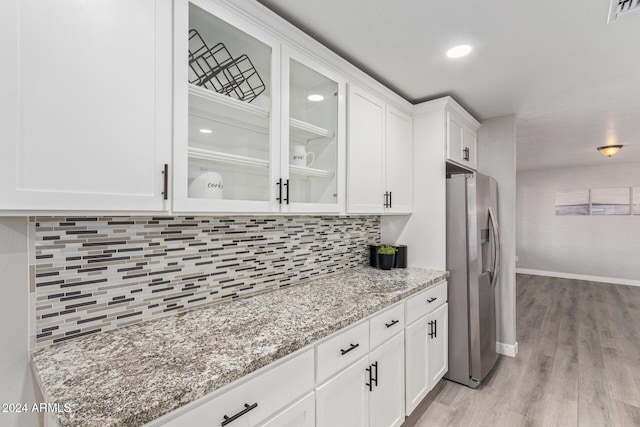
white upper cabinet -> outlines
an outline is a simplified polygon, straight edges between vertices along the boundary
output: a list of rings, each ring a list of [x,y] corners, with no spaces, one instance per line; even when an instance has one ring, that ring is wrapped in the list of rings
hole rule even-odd
[[[174,9],[174,191],[173,208],[181,212],[245,212],[278,212],[277,198],[281,191],[279,166],[280,146],[280,47],[278,42],[267,34],[214,2],[177,0]]]
[[[339,212],[344,209],[345,81],[315,61],[282,44],[262,29],[215,3],[202,0],[180,0],[175,5],[175,134],[174,138],[175,186],[174,210],[184,212]]]
[[[357,86],[349,84],[349,104],[348,122],[349,120],[347,167],[347,209],[349,213],[383,213],[386,199],[384,195],[384,151],[385,129],[385,106],[384,102]]]
[[[412,121],[410,116],[399,111],[365,90],[351,84],[349,95],[349,118],[347,200],[347,212],[352,213],[373,213],[407,214],[412,212],[413,198]]]
[[[386,171],[385,175],[386,181],[385,189],[388,193],[387,200],[386,212],[398,214],[408,214],[412,212],[413,204],[413,155],[412,132],[412,117],[388,105],[386,111],[386,138],[385,151]]]
[[[283,45],[283,53],[282,82],[289,82],[283,86],[282,107],[283,117],[282,132],[283,136],[281,161],[286,200],[281,209],[286,212],[339,212],[344,210],[345,142],[345,92],[346,84],[344,80],[317,62]]]
[[[117,0],[81,1],[12,0],[6,2],[0,15],[0,52],[3,58],[0,68],[0,135],[2,142],[0,161],[0,210],[65,211],[163,211],[169,208],[163,194],[165,185],[164,165],[170,163],[171,143],[171,31],[172,25],[171,2],[160,0]]]
[[[465,118],[464,111],[454,111],[450,106],[447,110],[447,147],[447,160],[453,162],[466,168],[476,170],[477,168],[477,129],[479,125],[473,118]]]

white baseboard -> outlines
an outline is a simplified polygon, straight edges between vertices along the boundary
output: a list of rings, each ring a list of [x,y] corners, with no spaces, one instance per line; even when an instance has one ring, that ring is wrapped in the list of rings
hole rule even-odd
[[[568,273],[547,271],[521,268],[516,268],[516,273],[535,275],[542,276],[562,278],[572,279],[615,284],[634,286],[640,286],[640,281],[628,279],[615,278]]]
[[[496,342],[496,353],[511,357],[516,357],[518,353],[518,343],[516,340],[515,344],[505,344],[507,343]]]

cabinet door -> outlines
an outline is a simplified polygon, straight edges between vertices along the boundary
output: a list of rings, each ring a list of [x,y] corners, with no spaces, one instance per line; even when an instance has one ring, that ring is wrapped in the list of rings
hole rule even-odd
[[[467,162],[463,160],[463,126],[454,114],[450,112],[447,112],[447,159],[463,165]]]
[[[25,210],[161,211],[168,209],[162,195],[164,188],[163,168],[170,162],[171,144],[171,33],[172,29],[171,2],[161,0],[63,1],[32,0],[28,1],[9,0],[0,14],[2,64],[0,68],[0,138],[4,144],[0,163],[0,209]]]
[[[283,47],[282,82],[289,82],[283,85],[282,122],[283,138],[281,165],[283,165],[281,176],[285,179],[287,201],[281,206],[284,212],[339,212],[344,209],[344,198],[345,140],[346,136],[345,127],[345,81],[318,63],[292,49]]]
[[[271,212],[279,210],[278,197],[280,126],[280,49],[277,41],[220,4],[201,0],[177,0],[174,9],[174,80],[174,193],[174,210],[183,211]]]
[[[321,427],[364,427],[369,425],[369,387],[365,385],[369,378],[366,369],[369,365],[368,356],[361,359],[316,389],[316,426]]]
[[[428,368],[428,356],[429,352],[427,336],[429,316],[424,316],[406,328],[406,341],[405,348],[406,368],[405,372],[406,392],[406,414],[410,415],[430,390],[430,374]]]
[[[385,191],[390,192],[390,206],[386,211],[390,213],[411,213],[413,202],[413,154],[412,131],[412,121],[411,117],[387,105],[386,116],[386,140],[385,145],[386,179]]]
[[[400,426],[404,420],[405,411],[404,398],[404,333],[400,333],[370,354],[370,362],[373,366],[373,370],[375,381],[373,388],[370,394],[370,427],[393,427]]]
[[[448,369],[448,304],[445,304],[427,316],[428,320],[427,324],[428,330],[428,367],[430,388],[434,387],[446,373]]]
[[[383,101],[354,85],[350,85],[349,100],[347,158],[347,210],[351,213],[382,213],[384,209],[384,172],[383,155],[385,131],[385,105]]]
[[[315,427],[315,393],[312,392],[307,395],[287,408],[265,423],[260,426],[262,427]]]
[[[463,149],[463,159],[469,167],[473,169],[477,169],[477,136],[476,132],[471,131],[467,129],[463,129],[463,139],[462,143]]]

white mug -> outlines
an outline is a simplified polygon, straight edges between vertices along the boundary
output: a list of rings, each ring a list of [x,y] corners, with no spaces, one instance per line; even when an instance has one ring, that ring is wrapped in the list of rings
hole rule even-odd
[[[223,182],[222,177],[219,173],[205,170],[190,183],[188,190],[189,198],[223,199]]]
[[[305,145],[292,145],[291,150],[291,165],[306,167],[310,167],[313,163],[316,155],[312,152],[307,152]]]

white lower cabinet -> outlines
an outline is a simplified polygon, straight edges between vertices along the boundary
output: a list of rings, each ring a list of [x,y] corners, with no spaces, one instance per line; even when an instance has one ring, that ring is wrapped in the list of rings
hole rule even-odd
[[[369,357],[363,357],[348,368],[338,374],[316,389],[316,407],[317,411],[316,422],[316,427],[365,427],[369,425],[369,390],[367,384],[368,374],[366,370],[369,366]]]
[[[405,348],[406,368],[406,414],[409,415],[444,375],[448,368],[448,304],[444,303],[438,308],[414,322],[406,328],[406,344]]]
[[[296,356],[267,367],[210,398],[204,398],[147,425],[182,427],[180,426],[281,427],[398,427],[448,370],[448,310],[446,281],[438,284],[364,320],[341,330],[324,340],[313,344]]]
[[[426,317],[429,321],[427,326],[429,327],[428,348],[428,366],[429,380],[432,388],[441,380],[448,370],[448,304],[445,304]]]
[[[374,370],[375,380],[370,396],[369,427],[393,427],[400,426],[403,422],[405,417],[404,398],[404,333],[401,333],[370,353],[371,365],[375,364]]]
[[[369,354],[323,384],[316,389],[317,427],[355,426],[390,427],[400,426],[404,420],[404,333],[399,333]]]
[[[260,426],[262,427],[311,427],[315,426],[315,393],[311,392],[290,406],[285,409],[265,423]]]

